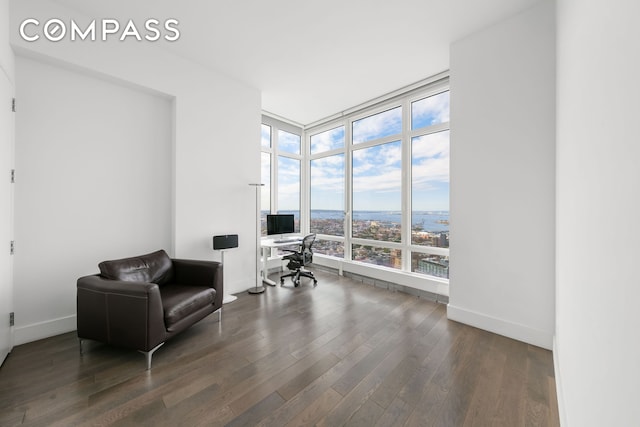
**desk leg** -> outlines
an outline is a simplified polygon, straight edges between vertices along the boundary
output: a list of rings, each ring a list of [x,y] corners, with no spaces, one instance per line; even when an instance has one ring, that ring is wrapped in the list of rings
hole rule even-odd
[[[265,284],[272,286],[276,286],[275,282],[268,278],[268,259],[271,251],[270,247],[263,246],[262,249],[263,266],[262,271],[262,279]]]

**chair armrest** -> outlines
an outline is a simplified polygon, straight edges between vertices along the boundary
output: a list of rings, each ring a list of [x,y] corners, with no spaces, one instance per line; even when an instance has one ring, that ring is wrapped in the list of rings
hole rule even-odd
[[[106,279],[98,275],[80,277],[77,282],[77,328],[79,337],[91,339],[138,350],[145,351],[150,350],[166,339],[166,331],[161,296],[157,284],[142,282],[129,282]]]
[[[216,296],[214,304],[217,308],[222,307],[222,302],[224,289],[223,278],[223,266],[220,262],[214,261],[193,260],[181,259],[173,259],[174,275],[174,283],[179,284],[210,287],[216,289]]]

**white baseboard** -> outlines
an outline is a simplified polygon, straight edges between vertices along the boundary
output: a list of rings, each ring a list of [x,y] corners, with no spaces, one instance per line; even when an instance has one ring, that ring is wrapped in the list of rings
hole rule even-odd
[[[449,304],[447,307],[447,315],[448,319],[456,321],[501,335],[520,341],[546,349],[552,350],[553,344],[553,334],[501,319],[458,307]]]
[[[46,321],[23,326],[16,326],[14,330],[14,345],[19,345],[35,341],[57,335],[73,331],[77,329],[76,315],[73,315],[65,317]]]

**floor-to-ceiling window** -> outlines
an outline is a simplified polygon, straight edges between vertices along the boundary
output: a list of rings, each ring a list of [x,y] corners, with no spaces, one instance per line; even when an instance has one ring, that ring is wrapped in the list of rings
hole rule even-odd
[[[261,234],[266,235],[266,214],[271,212],[271,183],[272,145],[271,134],[272,136],[272,130],[271,126],[262,123],[261,132],[261,145],[262,149],[261,156],[261,183],[265,185],[261,189],[261,204],[260,208],[261,216]]]
[[[302,129],[295,126],[263,115],[262,132],[261,182],[266,185],[262,187],[261,200],[261,226],[262,234],[266,235],[266,214],[271,213],[289,213],[294,214],[295,222],[295,232],[301,232],[301,212],[302,154]]]
[[[309,215],[311,222],[310,231],[319,233],[319,252],[355,262],[446,279],[449,274],[449,94],[447,82],[440,83],[395,96],[391,99],[353,112],[342,117],[305,130],[310,147],[310,194]]]
[[[449,259],[448,255],[449,241],[449,91],[439,93],[411,102],[411,129],[410,133],[411,165],[411,271],[444,278],[449,278]]]
[[[310,232],[318,234],[314,247],[315,252],[344,259],[345,210],[345,127],[341,125],[328,129],[320,131],[309,137],[310,147],[310,187],[309,202]]]
[[[449,93],[447,79],[392,96],[383,101],[342,113],[340,117],[307,127],[304,131],[267,117],[263,121],[263,146],[262,177],[265,184],[262,204],[263,216],[266,212],[295,213],[299,231],[318,234],[314,250],[318,254],[365,265],[445,279],[449,278]]]
[[[402,269],[402,253],[401,249],[402,233],[402,106],[395,106],[373,114],[367,111],[350,120],[352,131],[352,142],[351,146],[352,160],[351,176],[352,182],[351,240],[352,260],[398,269]]]

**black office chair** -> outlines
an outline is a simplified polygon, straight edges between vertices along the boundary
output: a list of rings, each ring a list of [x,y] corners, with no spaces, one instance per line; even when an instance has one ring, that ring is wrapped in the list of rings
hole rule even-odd
[[[295,287],[298,287],[300,283],[300,277],[305,277],[313,279],[315,287],[317,284],[317,280],[312,272],[304,269],[305,266],[312,263],[313,257],[312,246],[317,235],[311,234],[304,237],[298,251],[283,249],[292,253],[283,257],[283,259],[288,260],[287,268],[292,271],[280,277],[280,282],[283,286],[285,277],[290,277]]]

